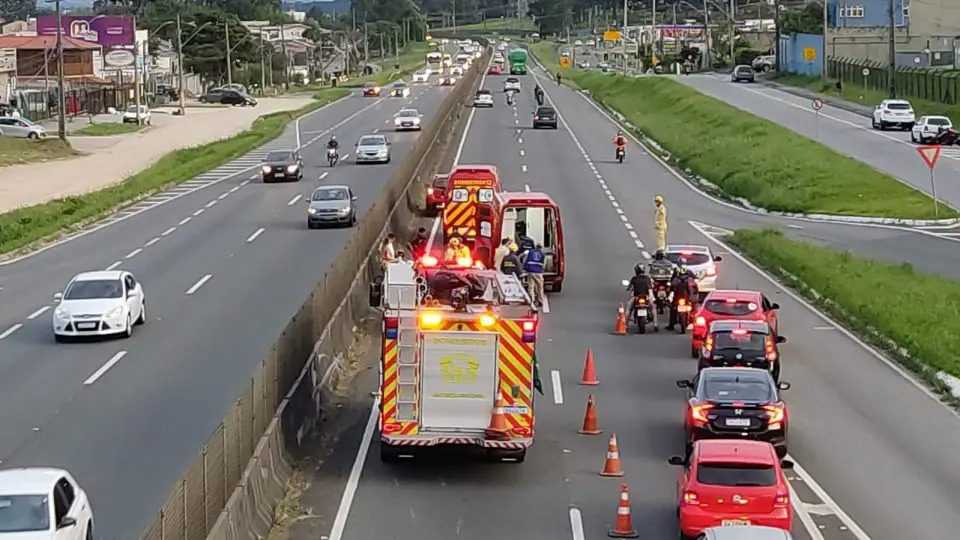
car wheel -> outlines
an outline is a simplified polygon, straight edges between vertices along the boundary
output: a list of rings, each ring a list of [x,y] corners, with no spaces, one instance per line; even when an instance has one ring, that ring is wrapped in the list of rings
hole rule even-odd
[[[911,142],[916,143],[918,142],[918,140],[915,134],[911,131]],[[923,143],[922,136],[919,142]]]
[[[36,132],[32,132],[28,134],[28,138],[33,140],[37,140],[39,137],[39,136]]]
[[[884,122],[881,120],[879,123],[879,130],[884,131],[886,130],[886,126]]]
[[[307,223],[308,229],[314,229],[318,227],[313,223],[309,221]]]
[[[696,347],[692,346],[691,347],[691,357],[696,359],[697,358],[699,357],[699,351]]]
[[[68,337],[66,336],[54,333],[54,339],[56,343],[63,343],[68,342]]]
[[[92,522],[88,522],[88,524],[85,536],[85,540],[93,540],[94,536],[94,527]]]
[[[141,311],[139,316],[136,322],[137,325],[141,325],[145,324],[146,320],[145,309],[145,300],[141,305]]]
[[[123,337],[126,339],[132,337],[133,331],[133,326],[131,318],[129,313],[126,320],[126,326],[123,333]]]

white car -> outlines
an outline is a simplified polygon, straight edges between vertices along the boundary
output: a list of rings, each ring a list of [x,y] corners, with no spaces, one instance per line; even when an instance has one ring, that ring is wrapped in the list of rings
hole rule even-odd
[[[114,335],[119,334],[129,338],[132,334],[134,325],[146,323],[144,292],[142,286],[132,273],[120,270],[87,272],[76,275],[68,284],[63,293],[56,293],[53,300],[59,305],[53,310],[52,325],[55,340],[60,342],[73,337]]]
[[[873,113],[872,126],[874,129],[885,130],[886,128],[895,126],[907,130],[912,130],[915,120],[915,114],[911,104],[908,101],[896,99],[885,99],[875,109]]]
[[[687,268],[697,276],[697,284],[701,296],[708,292],[716,290],[718,269],[716,263],[721,261],[722,257],[713,255],[708,247],[699,245],[667,245],[666,250],[666,257],[675,264],[679,264],[680,260],[685,260]]]
[[[942,116],[921,116],[911,130],[911,141],[923,144],[931,140],[942,131],[952,128],[952,122],[948,117]]]
[[[574,45],[574,46],[578,47],[582,47],[583,46],[583,42],[580,40],[575,40]]]
[[[66,470],[51,468],[20,468],[0,470],[0,540],[88,540],[94,538],[94,519],[91,505],[85,492]]]
[[[489,90],[479,90],[476,95],[472,105],[475,107],[488,107],[492,108],[494,105],[494,101],[493,96]]]
[[[413,75],[413,83],[427,83],[429,78],[430,72],[429,68],[422,71],[415,72]]]
[[[391,97],[402,97],[404,98],[409,97],[411,92],[409,86],[405,83],[401,81],[397,82],[391,87],[390,94]]]
[[[503,90],[506,92],[510,90],[519,91],[521,90],[521,84],[519,78],[515,77],[509,77],[505,79]]]
[[[138,107],[135,105],[130,105],[123,114],[122,119],[122,123],[137,123],[138,115]],[[151,121],[151,113],[148,107],[141,105],[139,108],[139,116],[143,124],[150,125]]]
[[[462,65],[454,65],[450,70],[452,75],[458,76],[462,76],[464,72],[464,69]]]
[[[500,51],[505,51],[507,48],[507,44],[502,42],[497,46],[497,50]]]
[[[402,109],[395,115],[394,124],[396,131],[411,130],[422,130],[422,116],[417,109]]]

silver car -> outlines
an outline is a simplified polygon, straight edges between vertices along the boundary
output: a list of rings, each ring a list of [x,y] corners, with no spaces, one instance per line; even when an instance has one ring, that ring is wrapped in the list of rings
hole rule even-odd
[[[793,540],[790,533],[781,529],[763,526],[748,525],[744,526],[739,525],[737,526],[727,526],[713,527],[706,529],[696,536],[694,540]]]
[[[313,229],[325,224],[344,224],[351,227],[357,220],[357,212],[355,204],[357,197],[347,185],[331,185],[316,188],[308,200],[307,219],[308,228]]]
[[[0,117],[0,136],[19,138],[41,139],[47,136],[45,128],[39,124],[35,124],[29,120],[24,118]]]
[[[391,158],[390,149],[391,144],[384,135],[374,134],[362,136],[356,145],[355,158],[355,163],[389,163]]]
[[[714,256],[707,246],[697,245],[667,245],[665,254],[668,260],[678,265],[681,260],[685,261],[687,268],[697,276],[697,284],[701,297],[717,288],[718,267],[716,263],[722,261],[722,256]]]

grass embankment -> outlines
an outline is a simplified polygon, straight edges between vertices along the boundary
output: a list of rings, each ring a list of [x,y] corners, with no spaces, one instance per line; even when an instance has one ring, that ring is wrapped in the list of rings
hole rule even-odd
[[[836,80],[830,80],[824,84],[819,77],[800,75],[784,75],[776,76],[773,81],[782,84],[806,89],[822,95],[828,98],[833,97],[869,107],[874,107],[887,97],[887,92],[866,88],[860,84],[844,83],[840,92],[835,88]],[[912,104],[918,116],[925,115],[944,115],[953,118],[960,118],[960,106],[941,103],[913,98],[905,98]]]
[[[70,135],[81,136],[108,136],[131,133],[139,131],[147,126],[139,126],[134,123],[102,123],[98,124],[92,124],[81,129],[75,131]]]
[[[714,183],[728,195],[747,200],[753,205],[773,211],[919,219],[936,219],[932,198],[861,162],[840,154],[813,140],[696,91],[667,77],[628,78],[616,75],[569,69],[563,70],[564,80],[590,92],[594,98],[622,114],[641,131],[671,153],[675,162]],[[532,49],[548,68],[556,69],[555,56],[540,54],[549,44],[537,44]],[[956,210],[941,208],[939,218],[957,217]]]
[[[277,112],[258,118],[250,129],[226,139],[192,148],[177,150],[166,155],[153,165],[116,185],[87,194],[59,199],[33,206],[17,209],[0,215],[0,254],[5,254],[107,214],[118,207],[149,194],[189,180],[204,172],[213,169],[254,149],[279,136],[289,121],[350,93],[345,89],[327,89],[317,93],[315,101],[295,111]]]
[[[35,140],[4,137],[0,137],[0,167],[37,162],[73,156],[79,154],[70,145],[59,140],[55,135],[51,138],[40,140]]]
[[[928,377],[933,375],[923,371],[928,367],[960,377],[960,331],[960,285],[958,281],[916,271],[910,264],[894,264],[853,256],[849,253],[789,239],[774,230],[740,230],[729,240],[754,261],[782,277],[784,270],[836,304],[823,306],[848,325],[865,335],[870,335],[870,327],[909,351],[911,368]],[[823,303],[807,291],[802,291],[810,298]]]
[[[394,65],[398,60],[392,56],[385,57],[383,63],[384,70],[367,76],[351,79],[342,87],[355,88],[361,86],[365,83],[371,81],[384,85],[396,79],[406,78],[425,64],[425,57],[430,48],[426,42],[412,42],[399,56],[400,70],[395,70]],[[371,60],[371,64],[376,63]]]
[[[474,23],[456,27],[460,30],[469,31],[502,30],[506,29],[511,30],[519,30],[536,31],[537,27],[533,20],[526,18],[521,19],[515,18],[499,18],[497,19],[489,19],[480,23]]]

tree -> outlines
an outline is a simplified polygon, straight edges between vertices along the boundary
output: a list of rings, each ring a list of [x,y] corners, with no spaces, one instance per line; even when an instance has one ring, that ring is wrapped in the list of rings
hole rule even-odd
[[[12,21],[24,20],[30,16],[35,15],[37,10],[37,2],[34,0],[0,0],[0,20],[11,22]]]
[[[813,2],[806,5],[799,9],[783,10],[781,12],[779,23],[783,34],[797,33],[818,34],[823,34],[823,4],[820,2]]]

